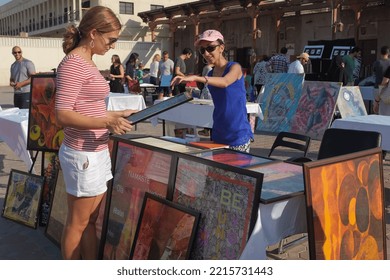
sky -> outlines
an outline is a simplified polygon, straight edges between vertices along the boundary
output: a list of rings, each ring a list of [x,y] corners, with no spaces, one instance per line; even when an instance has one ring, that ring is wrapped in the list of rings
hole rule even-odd
[[[0,0],[0,6],[6,3],[11,2],[11,0]]]

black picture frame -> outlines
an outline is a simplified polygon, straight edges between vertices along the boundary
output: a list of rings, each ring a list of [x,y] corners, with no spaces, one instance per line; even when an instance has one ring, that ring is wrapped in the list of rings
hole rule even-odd
[[[262,184],[263,174],[198,157],[192,155],[180,154],[177,157],[173,196],[167,199],[200,212],[201,216],[196,239],[190,259],[239,259],[252,232],[257,219]]]
[[[38,216],[42,190],[45,178],[41,176],[14,169],[11,169],[2,211],[2,217],[12,220],[21,224],[35,229],[37,228]]]
[[[189,258],[196,234],[197,227],[199,222],[200,213],[176,203],[172,202],[150,193],[146,193],[144,199],[130,256],[130,259],[147,260],[184,260]]]

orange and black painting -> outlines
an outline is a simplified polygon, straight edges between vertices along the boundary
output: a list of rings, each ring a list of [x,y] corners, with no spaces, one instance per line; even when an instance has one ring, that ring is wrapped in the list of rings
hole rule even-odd
[[[304,164],[308,225],[310,259],[328,260],[369,260],[386,259],[386,251],[384,209],[384,196],[383,171],[381,149],[377,148],[356,153],[326,159]]]
[[[28,136],[27,147],[28,150],[43,151],[52,151],[50,152],[58,151],[63,139],[64,135],[62,127],[56,123],[55,114],[56,77],[55,74],[38,74],[32,76],[31,87],[30,109],[29,114]]]

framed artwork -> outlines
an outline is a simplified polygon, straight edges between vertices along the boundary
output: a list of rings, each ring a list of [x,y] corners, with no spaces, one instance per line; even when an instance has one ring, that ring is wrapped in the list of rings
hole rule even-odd
[[[356,116],[363,116],[367,115],[366,107],[363,100],[362,95],[358,86],[343,86],[340,91],[339,96],[337,100],[337,106],[340,112],[341,117],[344,118]]]
[[[27,146],[27,150],[46,151],[51,152],[58,151],[64,136],[63,129],[56,123],[55,114],[56,79],[56,74],[36,74],[31,77],[31,92],[29,116]]]
[[[190,257],[192,259],[239,259],[256,222],[263,174],[188,155],[179,155],[174,186],[173,201],[200,212],[201,216],[194,247]]]
[[[45,177],[45,182],[42,191],[42,198],[40,203],[40,207],[39,226],[46,226],[48,220],[50,209],[51,202],[56,183],[58,173],[60,168],[58,154],[55,152],[42,152],[42,170],[41,174]]]
[[[291,131],[291,121],[294,116],[299,104],[300,96],[301,98],[304,76],[299,74],[277,73],[276,74],[267,74],[267,81],[264,87],[264,93],[262,99],[261,108],[264,116],[263,120],[259,119],[257,125],[256,130],[270,132]]]
[[[277,201],[284,200],[293,196],[300,195],[304,193],[304,186],[303,169],[301,165],[284,162],[273,162],[275,163],[266,164],[248,168],[253,171],[262,173],[264,175],[261,193],[260,202],[265,204],[270,203]]]
[[[141,147],[150,148],[158,148],[166,150],[173,152],[186,153],[202,152],[204,149],[193,147],[183,144],[171,141],[164,139],[153,137],[145,137],[143,138],[131,139],[132,143],[140,145]]]
[[[129,259],[138,260],[181,260],[188,259],[194,242],[196,230],[199,222],[200,213],[149,193],[146,193],[144,199],[131,254]]]
[[[22,224],[35,229],[37,228],[38,213],[42,189],[44,182],[44,177],[13,169],[12,168],[10,175],[6,194],[3,207],[2,216],[6,218]]]
[[[304,170],[306,194],[309,244],[310,259],[326,259],[339,260],[386,259],[387,255],[386,248],[384,192],[382,150],[378,148],[363,151],[316,161],[304,164]]]
[[[310,136],[312,139],[321,140],[325,131],[330,125],[333,118],[337,100],[342,83],[333,82],[305,81],[301,95],[298,103],[299,105],[291,121],[291,129],[287,131]]]
[[[116,141],[114,145],[113,155],[114,163],[114,179],[108,193],[107,204],[105,215],[106,219],[103,229],[101,246],[99,254],[101,259],[129,259],[130,253],[134,239],[145,193],[149,192],[160,196],[166,198],[169,190],[168,185],[170,178],[170,172],[173,154],[162,150],[142,147],[131,144],[134,139],[126,142],[120,141]]]
[[[218,149],[216,150],[209,150],[198,153],[194,153],[193,155],[198,157],[207,159],[221,163],[238,167],[245,168],[249,168],[258,165],[272,162],[275,160],[269,158],[258,156],[243,152],[233,150],[229,149]]]

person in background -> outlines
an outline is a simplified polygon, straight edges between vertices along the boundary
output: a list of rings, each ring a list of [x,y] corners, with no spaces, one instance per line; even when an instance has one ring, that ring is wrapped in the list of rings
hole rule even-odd
[[[55,109],[56,117],[58,124],[64,127],[64,139],[59,151],[59,158],[64,177],[67,195],[68,213],[62,236],[61,247],[62,254],[64,259],[97,259],[97,240],[95,224],[98,216],[101,203],[107,189],[107,181],[112,178],[110,157],[108,148],[109,132],[117,134],[123,134],[132,130],[132,125],[126,118],[135,111],[130,110],[116,111],[106,111],[105,99],[109,92],[109,86],[92,59],[94,55],[105,55],[111,48],[114,49],[122,26],[119,20],[111,9],[101,6],[96,6],[89,9],[83,17],[78,27],[73,24],[68,27],[64,33],[63,48],[66,55],[60,63],[57,70],[57,87]]]
[[[305,53],[301,53],[297,58],[295,61],[290,64],[288,69],[288,73],[303,74],[305,73],[304,69],[304,65],[306,65],[309,61],[309,54]]]
[[[138,64],[138,70],[137,68],[135,77],[139,82],[141,85],[144,81],[142,80],[150,75],[148,74],[144,74],[143,69],[144,69],[144,65],[141,63]]]
[[[269,60],[269,58],[267,55],[263,55],[261,60],[258,61],[255,65],[253,70],[254,78],[254,85],[256,88],[257,93],[259,94],[263,85],[264,85],[266,81],[267,71],[266,65]]]
[[[267,63],[267,71],[270,73],[287,73],[289,64],[288,60],[286,55],[288,51],[286,47],[282,47],[279,54],[272,56],[268,62]]]
[[[173,77],[178,76],[185,76],[186,74],[186,65],[185,61],[192,57],[193,51],[189,48],[184,48],[181,55],[180,56],[176,58],[174,65]],[[181,93],[186,91],[185,86],[185,84],[179,84],[174,87],[173,91],[173,95],[177,95]]]
[[[161,57],[160,54],[155,54],[153,58],[153,60],[150,66],[150,73],[149,71],[150,77],[150,83],[154,85],[158,85],[159,84],[158,77],[159,62],[161,61]]]
[[[381,99],[379,89],[375,95],[375,97],[373,107],[373,112],[380,115],[385,115],[390,116],[390,105],[386,104],[385,105]],[[390,76],[390,65],[386,70],[384,74],[383,73],[383,78],[381,83],[379,86],[387,87],[389,86]]]
[[[30,91],[31,75],[36,74],[35,67],[33,62],[23,57],[21,48],[18,46],[14,46],[12,49],[12,53],[16,61],[11,65],[10,70],[10,86],[14,88],[14,106],[23,109],[28,109],[30,102]]]
[[[204,99],[211,100],[212,98],[212,97],[208,88],[208,87],[203,84],[198,82],[197,85],[197,86],[200,90],[201,88],[200,99]],[[203,67],[201,76],[207,76],[210,71],[212,70],[213,66],[212,64],[207,64]],[[210,129],[208,128],[204,128],[198,132],[199,135],[208,137],[209,135],[210,137]]]
[[[136,77],[136,67],[139,60],[139,54],[137,53],[131,53],[131,54],[126,64],[125,76],[128,89],[129,93],[134,92],[132,93],[137,93],[138,88],[137,86],[137,82],[138,84]],[[137,87],[137,90],[134,89],[136,89]]]
[[[159,64],[159,69],[158,76],[160,79],[160,90],[161,92],[159,97],[160,99],[164,96],[172,96],[170,86],[165,86],[161,85],[162,79],[163,81],[163,76],[172,76],[173,75],[174,63],[169,57],[169,55],[167,51],[163,51],[162,56],[162,58]]]
[[[247,117],[246,102],[246,93],[244,83],[244,77],[242,69],[238,63],[229,61],[224,57],[225,46],[223,34],[216,30],[205,30],[199,37],[195,44],[201,54],[208,64],[213,64],[214,68],[205,76],[198,76],[194,75],[186,76],[176,76],[172,81],[172,85],[189,82],[200,82],[207,86],[212,96],[214,104],[213,123],[211,138],[214,142],[227,145],[232,149],[242,151],[249,152],[250,148],[250,144],[253,138],[253,134]]]
[[[349,53],[349,54],[342,57],[345,66],[345,70],[347,77],[347,81],[348,81],[347,85],[349,86],[353,86],[354,84],[354,77],[353,75],[355,67],[355,58],[359,58],[361,55],[361,49],[358,47],[354,47]]]
[[[327,73],[328,81],[339,82],[341,82],[343,86],[347,86],[348,80],[345,70],[345,66],[342,57],[339,55],[335,55],[337,56],[333,56],[330,66]]]
[[[374,62],[373,67],[373,72],[375,76],[375,83],[374,87],[378,90],[378,86],[382,83],[384,73],[389,66],[390,68],[390,60],[389,58],[390,50],[388,46],[383,46],[381,49],[380,58]]]
[[[111,67],[110,68],[110,76],[109,74],[110,81],[109,86],[110,84],[110,92],[121,93],[125,92],[124,91],[122,81],[124,77],[124,68],[118,55],[114,54],[111,59],[112,63]]]

